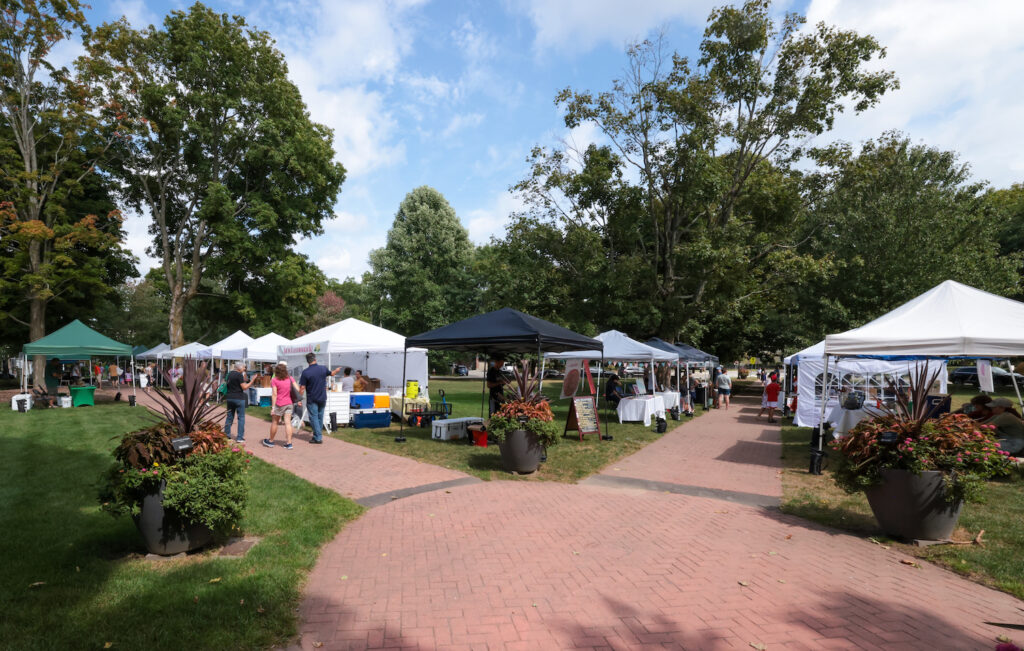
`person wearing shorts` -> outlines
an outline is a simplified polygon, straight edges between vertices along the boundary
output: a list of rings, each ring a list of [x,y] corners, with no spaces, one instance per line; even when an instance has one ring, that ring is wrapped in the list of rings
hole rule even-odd
[[[732,386],[732,380],[723,368],[718,375],[715,381],[718,394],[718,402],[720,409],[724,403],[725,409],[728,409],[730,402],[730,397]]]
[[[768,382],[764,390],[768,413],[768,423],[775,423],[774,412],[779,406],[779,396],[782,388],[777,380],[777,376],[773,373]]]
[[[274,439],[277,433],[279,422],[284,422],[285,432],[285,441],[284,448],[288,450],[293,449],[292,439],[293,431],[291,420],[295,405],[292,400],[291,391],[293,385],[297,392],[298,387],[288,373],[287,364],[279,363],[274,368],[274,374],[271,381],[272,395],[272,420],[269,438],[262,440],[262,444],[267,447],[275,447]]]

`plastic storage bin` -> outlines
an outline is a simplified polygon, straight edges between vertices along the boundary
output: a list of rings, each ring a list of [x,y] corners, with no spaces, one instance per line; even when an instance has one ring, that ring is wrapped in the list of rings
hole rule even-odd
[[[350,393],[350,409],[373,409],[375,396],[371,393]]]
[[[390,411],[382,411],[384,412],[360,413],[353,414],[353,424],[355,428],[378,428],[389,427],[391,422],[391,415]]]

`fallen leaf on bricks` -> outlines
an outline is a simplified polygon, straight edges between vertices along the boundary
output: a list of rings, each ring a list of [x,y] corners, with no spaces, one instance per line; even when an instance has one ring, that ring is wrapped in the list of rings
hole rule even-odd
[[[775,551],[769,551],[768,554],[773,556],[779,554]]]
[[[1002,643],[1011,643],[1011,639],[1007,636],[1002,634],[996,637],[996,641]]]
[[[778,583],[783,584],[787,583],[786,582],[786,580],[782,579],[777,579]]]
[[[884,549],[889,549],[890,547],[886,545],[885,545],[880,541],[874,537],[870,537],[868,540],[873,543],[883,548]]]
[[[313,643],[313,647],[316,648],[320,648],[324,646],[324,643],[320,641],[314,641]]]
[[[921,566],[916,562],[911,560],[906,559],[902,559],[901,558],[900,563],[906,565],[916,568],[920,569]]]
[[[763,651],[767,648],[765,644],[761,643],[750,642],[749,645],[753,648],[758,650],[759,651]]]
[[[347,580],[348,578],[348,576],[346,575],[342,575],[340,578],[340,580]]]
[[[785,536],[785,539],[788,540],[792,539],[792,534],[789,534]]]
[[[744,586],[745,587],[749,586],[749,582],[741,580],[737,582],[740,586]]]

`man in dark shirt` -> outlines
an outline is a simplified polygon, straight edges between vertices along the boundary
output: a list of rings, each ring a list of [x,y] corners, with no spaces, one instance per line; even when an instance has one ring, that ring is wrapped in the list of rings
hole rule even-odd
[[[231,430],[236,412],[238,417],[238,433],[236,441],[244,444],[245,414],[246,397],[245,392],[255,381],[255,377],[247,382],[244,371],[246,366],[240,362],[236,362],[225,378],[226,388],[225,398],[227,411],[224,429],[225,433],[230,440]]]
[[[335,375],[339,371],[340,367],[331,371],[317,364],[316,356],[313,352],[306,354],[306,359],[309,365],[302,373],[299,380],[300,391],[306,396],[306,409],[313,432],[312,444],[322,444],[322,435],[324,411],[326,404],[326,377]]]
[[[488,368],[486,376],[486,384],[489,390],[489,415],[493,415],[504,400],[504,391],[505,381],[501,374],[501,370],[505,361],[503,356],[498,355],[493,357],[491,366]]]

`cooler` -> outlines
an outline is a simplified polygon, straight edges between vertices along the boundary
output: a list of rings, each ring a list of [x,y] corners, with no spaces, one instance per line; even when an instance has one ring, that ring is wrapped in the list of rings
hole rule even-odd
[[[353,419],[353,424],[355,428],[380,428],[389,427],[391,422],[391,414],[390,410],[381,410],[383,411],[366,412],[362,412],[354,414]]]
[[[11,397],[11,407],[13,411],[18,411],[18,400],[25,400],[25,411],[31,410],[33,402],[32,394],[28,393],[18,394]]]
[[[350,405],[351,409],[375,409],[375,394],[371,393],[356,393],[354,392],[349,394],[350,396]]]
[[[432,439],[439,440],[450,440],[466,438],[468,427],[475,424],[479,425],[483,423],[483,419],[476,417],[465,417],[452,419],[434,420],[432,423]]]

